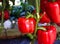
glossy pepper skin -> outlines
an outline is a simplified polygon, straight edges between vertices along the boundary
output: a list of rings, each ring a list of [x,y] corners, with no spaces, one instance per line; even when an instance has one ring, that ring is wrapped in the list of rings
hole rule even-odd
[[[37,36],[38,40],[38,44],[53,44],[55,42],[56,38],[56,27],[52,26],[45,26],[46,30],[47,31],[39,30],[38,29]]]
[[[58,2],[60,8],[60,0],[56,0],[56,2]]]
[[[60,23],[60,17],[59,10],[59,6],[57,2],[48,2],[46,6],[46,9],[45,10],[47,14],[51,20],[52,22],[56,23]]]
[[[36,22],[34,18],[30,18],[20,17],[18,20],[18,27],[20,32],[24,34],[32,33],[31,34],[34,32],[35,28]]]
[[[56,0],[56,1],[59,5],[59,15],[60,13],[60,0]]]
[[[40,23],[50,23],[51,21],[47,15],[46,12],[42,12],[44,13],[40,13],[40,16],[42,16],[41,20],[40,18]]]

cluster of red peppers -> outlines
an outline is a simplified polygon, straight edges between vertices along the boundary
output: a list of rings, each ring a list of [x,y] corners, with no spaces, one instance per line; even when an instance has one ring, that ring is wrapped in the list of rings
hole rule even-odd
[[[53,22],[53,23],[59,24],[60,23],[60,0],[56,0],[56,1],[50,0],[49,2],[48,0],[41,0],[41,6],[40,6],[43,12],[46,12],[48,16],[48,18],[47,19],[50,19],[50,22]],[[44,19],[45,20],[45,19]],[[49,20],[48,21],[49,21]]]
[[[28,17],[23,16],[25,17],[19,17],[18,20],[18,25],[19,31],[23,34],[31,34],[31,37],[32,35],[34,40],[36,34],[37,37],[38,43],[39,44],[53,44],[55,42],[56,38],[56,27],[52,25],[46,26],[44,26],[38,27],[38,23],[51,23],[52,22],[58,25],[60,25],[60,0],[56,0],[55,2],[53,1],[52,3],[52,0],[48,1],[49,0],[40,0],[41,4],[40,2],[40,7],[42,9],[42,13],[39,14],[38,8],[40,8],[38,7],[36,8],[36,14],[34,15],[29,14]],[[6,9],[4,12],[4,19],[8,19],[9,17],[9,13]],[[35,1],[37,1],[36,5],[38,6],[37,2],[38,4],[38,0]],[[0,13],[0,17],[1,15],[3,13]],[[0,0],[1,3],[2,0]],[[41,16],[42,16],[42,17],[41,18]],[[42,27],[43,27],[43,28],[42,29]],[[45,30],[44,31],[44,29],[45,29]]]
[[[51,22],[56,24],[60,24],[60,6],[59,6],[59,3],[58,3],[59,1],[57,0],[58,1],[52,2],[52,0],[49,1],[48,0],[40,0],[42,2],[40,3],[40,7],[42,9],[42,13],[36,15],[37,17],[34,18],[34,17],[29,17],[29,18],[26,18],[26,17],[21,17],[18,19],[18,28],[19,28],[19,30],[21,33],[23,33],[23,34],[28,34],[29,32],[30,34],[34,34],[34,32],[36,32],[35,30],[37,29],[37,39],[38,39],[38,44],[53,44],[55,41],[56,40],[56,27],[52,25],[49,25],[49,26],[43,26],[43,29],[40,27],[40,28],[37,27],[36,24],[38,22],[38,23],[51,23]],[[39,15],[40,16],[40,20],[37,19],[38,16],[37,15]],[[38,10],[35,12],[38,13]],[[46,30],[44,30],[44,27]],[[34,16],[33,14],[32,16]],[[37,7],[38,8],[38,7]],[[35,28],[36,28],[36,29]],[[42,30],[41,29],[42,29]],[[36,33],[35,34],[36,34]]]

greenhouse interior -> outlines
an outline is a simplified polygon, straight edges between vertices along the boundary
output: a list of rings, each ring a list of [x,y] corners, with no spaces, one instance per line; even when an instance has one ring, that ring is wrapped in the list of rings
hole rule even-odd
[[[60,44],[60,0],[0,0],[0,44]]]

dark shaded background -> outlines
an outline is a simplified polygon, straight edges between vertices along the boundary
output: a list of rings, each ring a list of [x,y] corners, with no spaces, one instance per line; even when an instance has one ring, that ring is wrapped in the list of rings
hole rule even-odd
[[[10,39],[0,39],[0,44],[29,44],[30,43],[30,39],[25,37],[20,37],[22,38],[18,38]],[[60,44],[60,40],[56,40],[54,44]],[[36,44],[38,44],[36,40],[35,43]]]

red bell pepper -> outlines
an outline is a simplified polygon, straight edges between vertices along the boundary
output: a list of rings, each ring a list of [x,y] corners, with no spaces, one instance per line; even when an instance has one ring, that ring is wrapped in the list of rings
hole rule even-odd
[[[4,10],[4,19],[6,20],[10,18],[10,15],[8,10]],[[2,16],[2,12],[0,12],[0,19]]]
[[[59,10],[59,6],[57,2],[48,2],[46,6],[45,10],[47,14],[51,20],[52,22],[56,23],[60,23],[60,17]]]
[[[31,34],[34,32],[35,28],[36,22],[34,18],[30,18],[20,17],[18,20],[18,27],[20,32],[24,34],[32,33]]]
[[[42,11],[45,11],[45,5],[47,4],[48,0],[40,0],[40,9],[41,7]]]
[[[40,13],[40,16],[42,16],[41,20],[40,18],[40,23],[50,23],[51,22],[49,18],[46,13],[45,11],[44,13]]]
[[[60,0],[56,0],[58,3],[60,7]]]
[[[56,0],[57,1],[60,5],[60,0]]]
[[[56,24],[56,25],[60,27],[60,23]]]
[[[45,26],[46,30],[47,31],[39,30],[38,30],[37,34],[38,44],[53,44],[55,42],[56,38],[56,27],[52,26]]]
[[[10,18],[9,11],[8,10],[4,10],[4,19],[6,20]]]
[[[56,0],[56,1],[59,5],[59,14],[60,12],[60,0]]]

